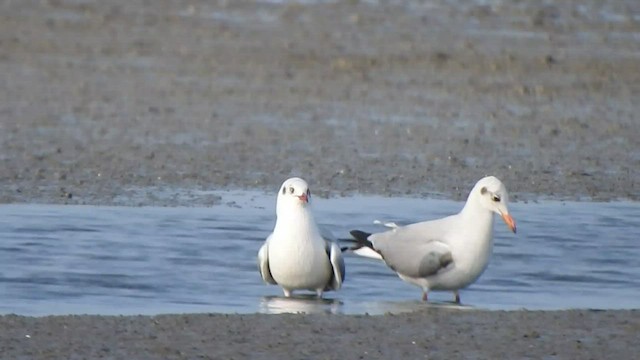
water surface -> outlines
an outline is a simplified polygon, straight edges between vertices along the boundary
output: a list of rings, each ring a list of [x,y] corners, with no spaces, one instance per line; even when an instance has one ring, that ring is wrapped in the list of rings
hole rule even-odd
[[[283,298],[279,287],[263,285],[256,267],[256,253],[273,226],[275,197],[257,192],[214,193],[224,198],[219,206],[195,208],[114,207],[39,205],[2,205],[0,211],[0,312],[30,315],[66,314],[144,314],[202,312],[242,313],[321,312],[356,314],[412,311],[427,306],[451,306],[452,294],[445,292],[431,294],[432,304],[420,303],[421,290],[404,282],[380,262],[347,254],[347,278],[342,291],[327,293],[324,301],[305,296],[292,300]],[[582,203],[544,201],[539,203],[511,204],[511,212],[518,222],[518,235],[513,235],[497,218],[494,256],[487,270],[477,282],[461,293],[465,309],[554,309],[587,308],[611,309],[640,308],[640,226],[640,205],[632,202]],[[346,237],[349,229],[382,230],[373,220],[390,220],[405,223],[452,214],[462,208],[462,203],[444,200],[372,197],[351,197],[331,199],[313,199],[317,221],[327,226],[339,237]]]

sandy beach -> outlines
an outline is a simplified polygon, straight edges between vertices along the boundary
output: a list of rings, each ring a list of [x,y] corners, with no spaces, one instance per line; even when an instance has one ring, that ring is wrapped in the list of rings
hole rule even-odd
[[[512,2],[387,1],[301,2],[255,1],[84,1],[42,1],[4,1],[0,10],[0,203],[57,203],[138,206],[207,206],[216,203],[216,197],[189,198],[169,195],[198,190],[241,189],[274,190],[287,176],[304,176],[319,196],[340,196],[358,193],[463,199],[476,180],[489,173],[502,178],[514,200],[567,199],[587,201],[640,200],[640,122],[637,118],[640,89],[640,4],[635,1],[567,1],[546,5],[531,1]],[[639,351],[640,316],[637,311],[454,311],[435,309],[412,314],[373,316],[295,315],[232,315],[210,314],[110,317],[96,316],[0,317],[0,359],[12,359],[384,358],[462,358],[633,359]]]

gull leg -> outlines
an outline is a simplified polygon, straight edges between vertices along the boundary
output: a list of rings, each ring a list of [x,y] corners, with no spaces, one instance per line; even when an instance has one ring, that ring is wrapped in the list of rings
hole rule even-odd
[[[461,302],[460,295],[458,290],[457,290],[455,291],[454,292],[455,298],[455,302],[456,304],[460,304]]]
[[[318,298],[322,298],[323,294],[323,289],[316,289],[316,294]]]
[[[422,297],[422,301],[426,301],[424,302],[428,301],[428,293],[427,291],[423,291]]]
[[[292,293],[292,291],[288,289],[284,288],[283,287],[284,296],[288,298],[291,297]]]

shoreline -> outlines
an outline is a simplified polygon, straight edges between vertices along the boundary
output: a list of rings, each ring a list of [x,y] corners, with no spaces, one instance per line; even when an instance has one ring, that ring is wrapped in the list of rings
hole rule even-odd
[[[0,186],[0,205],[68,205],[91,206],[156,207],[205,207],[225,205],[223,198],[226,194],[240,193],[244,196],[271,196],[274,190],[265,186],[259,187],[218,187],[214,189],[204,187],[188,188],[172,186],[122,187],[120,193],[116,194],[101,193],[93,194],[89,192],[73,192],[66,188],[52,189],[38,193],[16,193],[12,186],[8,188]],[[354,198],[367,197],[421,199],[425,201],[436,200],[443,200],[464,203],[467,194],[462,192],[456,194],[433,191],[425,191],[417,193],[403,192],[325,191],[321,186],[319,192],[314,193],[314,197],[326,200],[341,198]],[[566,202],[589,203],[638,203],[640,198],[617,195],[594,197],[582,194],[577,194],[562,196],[549,196],[544,194],[526,193],[513,193],[509,193],[511,203],[561,203]],[[227,202],[232,200],[226,197]]]

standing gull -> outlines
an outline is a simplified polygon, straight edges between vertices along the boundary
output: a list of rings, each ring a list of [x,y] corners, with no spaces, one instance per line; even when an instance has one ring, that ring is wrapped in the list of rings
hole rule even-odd
[[[386,232],[372,234],[357,230],[350,231],[357,244],[350,249],[359,255],[381,259],[403,280],[421,288],[423,292],[422,300],[427,301],[429,291],[434,290],[454,291],[455,302],[460,303],[459,290],[468,286],[477,280],[487,267],[493,249],[493,213],[499,214],[512,232],[516,233],[516,225],[508,210],[508,193],[502,182],[497,177],[489,176],[478,181],[471,191],[464,207],[458,214],[435,220],[416,223],[405,226],[398,226]]]
[[[345,268],[340,247],[332,240],[323,238],[319,229],[314,220],[309,203],[310,199],[310,191],[307,183],[302,178],[290,178],[283,183],[278,193],[276,205],[276,223],[273,231],[258,252],[258,267],[263,280],[267,283],[281,286],[286,297],[290,297],[294,290],[307,290],[314,291],[321,298],[324,291],[336,290],[340,289],[345,277]]]

